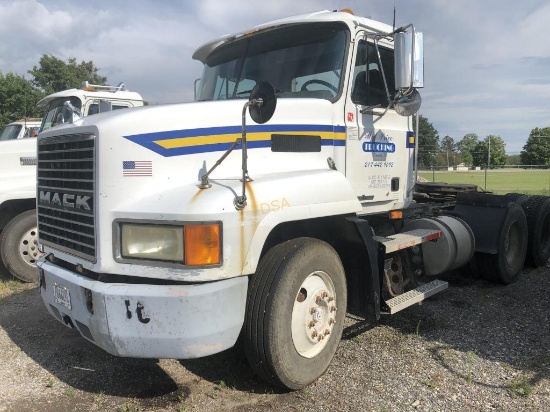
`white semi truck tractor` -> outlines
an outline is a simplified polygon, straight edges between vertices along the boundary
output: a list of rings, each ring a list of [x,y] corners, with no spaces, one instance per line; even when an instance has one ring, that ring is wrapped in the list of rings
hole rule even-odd
[[[8,132],[16,133],[13,128],[6,132],[6,141],[0,140],[0,255],[5,266],[11,274],[22,281],[31,282],[36,280],[36,261],[41,255],[38,245],[36,214],[36,159],[37,141],[33,138],[9,139]],[[26,122],[27,137],[35,137],[40,132],[59,125],[75,121],[85,116],[118,109],[143,106],[143,100],[139,93],[127,91],[122,83],[117,86],[105,86],[91,85],[87,82],[83,82],[82,87],[54,93],[40,100],[37,105],[45,114],[41,121],[35,119]],[[15,123],[7,126],[15,127]]]
[[[32,137],[36,137],[39,131],[41,123],[41,119],[37,118],[23,118],[7,124],[4,128],[0,134],[0,142],[12,140],[22,139]]]
[[[196,358],[220,352],[242,341],[253,372],[271,384],[295,390],[306,386],[325,372],[337,349],[348,311],[374,319],[395,313],[447,288],[447,283],[436,275],[467,266],[500,283],[512,283],[521,273],[526,257],[537,254],[539,262],[548,259],[549,198],[530,199],[520,194],[499,196],[478,192],[474,186],[416,184],[417,141],[412,118],[421,104],[418,89],[424,85],[422,36],[412,25],[397,28],[344,11],[324,11],[278,20],[206,43],[192,55],[205,65],[195,102],[139,108],[83,118],[77,123],[42,132],[38,138],[37,207],[39,240],[45,251],[38,264],[41,297],[51,315],[109,353],[129,358]]]

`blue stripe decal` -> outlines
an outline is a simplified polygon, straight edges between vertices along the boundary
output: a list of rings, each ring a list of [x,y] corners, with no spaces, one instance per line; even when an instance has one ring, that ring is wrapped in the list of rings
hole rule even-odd
[[[232,143],[207,144],[173,148],[165,148],[157,144],[156,141],[186,138],[187,137],[199,137],[215,135],[238,134],[242,134],[242,126],[225,126],[221,127],[217,127],[175,130],[124,136],[123,137],[165,157],[220,151],[225,151],[231,147]],[[247,133],[306,132],[320,132],[345,133],[346,129],[345,126],[321,125],[285,124],[287,125],[251,125],[247,126]],[[335,146],[342,147],[346,144],[345,139],[321,139],[321,146]],[[247,145],[250,148],[267,148],[271,146],[271,140],[261,140],[259,141],[249,141]],[[240,149],[240,146],[235,149]]]

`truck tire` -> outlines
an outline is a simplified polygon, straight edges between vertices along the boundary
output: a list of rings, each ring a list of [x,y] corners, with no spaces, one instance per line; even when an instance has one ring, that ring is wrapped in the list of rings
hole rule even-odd
[[[528,247],[527,251],[526,264],[533,267],[540,267],[545,265],[550,256],[550,198],[545,196],[531,196],[523,206],[527,218],[528,234]]]
[[[15,277],[25,282],[32,282],[36,281],[36,260],[42,255],[38,248],[38,236],[36,216],[36,210],[33,209],[19,214],[8,223],[3,230],[0,239],[0,252],[3,263],[9,272]]]
[[[270,249],[260,262],[256,273],[250,281],[243,341],[246,355],[253,371],[261,378],[270,384],[293,390],[305,387],[323,374],[328,367],[335,353],[341,337],[346,311],[347,295],[345,274],[339,256],[331,246],[320,240],[309,238],[297,238],[277,245]]]
[[[509,284],[517,280],[523,268],[527,251],[527,222],[525,214],[521,206],[517,204],[514,204],[509,207],[508,212],[503,224],[499,239],[498,250],[496,254],[480,253],[476,253],[476,261],[483,277],[490,281],[498,283]]]
[[[528,200],[528,196],[524,194],[518,193],[507,193],[505,196],[509,201],[518,203],[519,204],[523,206]]]

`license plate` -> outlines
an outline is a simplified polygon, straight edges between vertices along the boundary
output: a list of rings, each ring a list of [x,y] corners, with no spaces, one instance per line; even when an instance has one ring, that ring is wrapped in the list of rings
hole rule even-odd
[[[53,291],[54,299],[55,303],[65,306],[67,309],[71,310],[71,304],[70,293],[68,287],[54,283],[53,284]]]

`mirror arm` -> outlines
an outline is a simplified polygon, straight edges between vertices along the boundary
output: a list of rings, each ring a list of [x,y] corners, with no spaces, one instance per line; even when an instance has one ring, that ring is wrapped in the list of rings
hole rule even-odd
[[[253,99],[245,103],[243,107],[242,114],[242,136],[240,140],[242,145],[242,195],[236,197],[234,201],[234,205],[237,210],[242,210],[246,205],[247,198],[246,195],[246,182],[251,180],[248,175],[247,162],[247,150],[246,127],[246,111],[248,107],[255,105],[259,107],[263,105],[263,101],[262,97],[257,99]]]
[[[374,43],[376,51],[381,74],[382,76],[385,88],[386,96],[388,103],[388,110],[390,106],[391,108],[392,102],[391,97],[389,91],[383,65],[381,58],[380,52],[378,46],[378,39],[375,39]]]
[[[241,139],[239,138],[235,140],[235,141],[232,145],[216,162],[214,166],[210,169],[203,175],[201,177],[201,183],[197,186],[201,189],[206,189],[211,187],[212,186],[209,182],[208,178],[211,173],[212,172],[221,164],[230,153],[234,150],[237,145],[241,143]]]
[[[360,110],[361,115],[362,114],[369,114],[376,115],[380,118],[384,116],[392,106],[393,102],[392,103],[388,105],[382,113],[378,113],[374,112],[374,109],[383,107],[380,104],[369,106]],[[374,121],[375,123],[378,119]]]
[[[269,82],[262,81],[257,84],[252,91],[250,100],[243,105],[242,114],[242,136],[236,139],[232,145],[215,164],[213,167],[200,177],[201,183],[197,186],[201,189],[206,189],[212,186],[208,181],[208,177],[216,167],[220,165],[229,154],[235,149],[238,144],[242,144],[242,195],[236,195],[233,202],[236,209],[241,210],[247,205],[246,188],[246,183],[252,180],[248,175],[247,154],[246,119],[246,110],[249,109],[252,120],[257,123],[262,124],[270,120],[275,110],[277,100],[273,87]],[[258,109],[264,105],[264,111]]]

